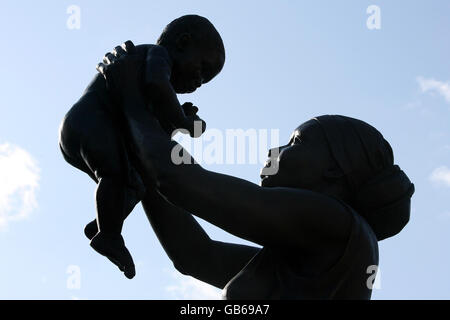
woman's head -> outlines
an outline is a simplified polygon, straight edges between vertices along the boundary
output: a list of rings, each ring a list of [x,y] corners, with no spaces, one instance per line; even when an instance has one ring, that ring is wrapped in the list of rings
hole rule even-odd
[[[391,147],[378,130],[363,121],[347,117],[334,115],[327,115],[315,118],[304,123],[295,129],[288,144],[279,148],[269,150],[270,159],[261,173],[261,185],[268,187],[280,186],[306,189],[326,194],[341,199],[354,208],[367,220],[374,230],[379,240],[389,237],[399,232],[409,219],[409,210],[410,198],[415,189],[405,174],[393,162],[393,153]],[[278,169],[274,175],[267,175],[268,167]]]
[[[307,189],[322,192],[327,192],[323,189],[329,189],[330,185],[338,182],[343,175],[337,165],[328,146],[325,134],[318,123],[314,119],[306,122],[297,127],[293,132],[288,143],[283,146],[269,150],[269,159],[266,164],[261,173],[261,185],[267,187],[273,187],[277,186]],[[276,173],[272,175],[267,174],[268,168],[274,168]]]

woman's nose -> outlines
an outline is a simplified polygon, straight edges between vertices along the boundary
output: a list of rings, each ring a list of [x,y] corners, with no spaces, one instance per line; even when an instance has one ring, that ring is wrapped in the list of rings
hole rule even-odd
[[[283,150],[287,147],[289,146],[287,145],[283,146],[282,146],[274,148],[269,149],[268,156],[269,157],[278,157],[278,156],[282,151]]]

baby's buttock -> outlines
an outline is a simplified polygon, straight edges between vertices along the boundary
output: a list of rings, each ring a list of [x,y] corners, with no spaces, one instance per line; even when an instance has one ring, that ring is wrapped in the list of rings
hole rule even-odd
[[[66,126],[80,135],[91,134],[99,131],[105,128],[113,127],[114,125],[113,119],[104,101],[103,102],[98,93],[94,91],[89,91],[84,94],[71,108],[66,115],[62,123],[62,126]]]
[[[111,153],[118,154],[122,153],[123,144],[120,140],[120,131],[112,116],[99,96],[96,91],[89,91],[84,94],[82,98],[76,103],[72,107],[66,115],[61,124],[60,131],[60,145],[68,155],[78,158],[83,150],[88,153]],[[109,155],[106,154],[101,156],[105,158]]]

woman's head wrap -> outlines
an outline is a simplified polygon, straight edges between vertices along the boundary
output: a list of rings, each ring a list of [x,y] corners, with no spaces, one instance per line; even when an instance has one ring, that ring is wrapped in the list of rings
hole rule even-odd
[[[373,230],[379,241],[398,234],[408,222],[410,217],[410,199],[414,192],[414,186],[404,172],[394,162],[392,148],[379,131],[368,124],[360,120],[338,115],[325,115],[313,119],[319,123],[325,134],[332,154],[338,165],[344,174],[350,188],[351,195],[350,204],[360,215],[364,217]]]

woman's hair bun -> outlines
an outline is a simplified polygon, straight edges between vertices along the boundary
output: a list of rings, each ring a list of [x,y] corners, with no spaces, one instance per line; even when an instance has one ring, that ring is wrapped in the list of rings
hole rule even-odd
[[[390,145],[376,128],[361,120],[339,115],[325,115],[314,118],[320,125],[324,132],[333,157],[344,175],[352,198],[347,200],[348,204],[354,208],[360,215],[364,217],[376,235],[379,241],[395,235],[399,233],[410,220],[411,198],[414,192],[414,186],[404,172],[394,162],[393,152]]]
[[[355,195],[351,204],[358,213],[363,216],[372,228],[379,241],[395,235],[399,233],[409,221],[410,216],[411,198],[415,190],[414,186],[404,172],[400,169],[397,164],[385,169],[380,173],[359,187]]]

